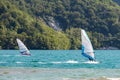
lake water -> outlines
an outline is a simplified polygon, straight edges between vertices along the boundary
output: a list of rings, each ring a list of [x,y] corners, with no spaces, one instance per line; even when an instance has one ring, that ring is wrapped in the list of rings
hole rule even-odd
[[[0,50],[0,80],[79,80],[93,78],[100,78],[104,76],[109,77],[120,77],[120,50],[96,50],[95,53],[96,60],[100,63],[97,64],[90,64],[85,62],[89,60],[88,59],[82,56],[80,50],[31,50],[31,56],[24,56],[20,54],[18,50]],[[22,73],[28,73],[26,74],[22,75],[24,74]]]

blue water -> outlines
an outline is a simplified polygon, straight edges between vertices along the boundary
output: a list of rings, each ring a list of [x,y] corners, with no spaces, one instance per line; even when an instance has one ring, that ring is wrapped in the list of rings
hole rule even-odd
[[[88,60],[88,59],[81,55],[81,51],[79,50],[31,50],[31,56],[24,56],[20,54],[18,50],[0,50],[0,80],[107,80],[107,78],[120,78],[120,50],[96,50],[95,53],[96,60],[100,63],[96,64],[92,64],[86,63]]]
[[[100,63],[96,64],[92,64],[84,63],[89,60],[81,55],[81,51],[79,50],[31,50],[30,53],[31,51],[31,56],[24,56],[20,54],[18,50],[0,50],[0,67],[30,67],[47,68],[62,68],[66,69],[67,68],[71,69],[75,68],[76,69],[81,68],[85,68],[102,69],[120,69],[120,50],[96,50],[95,53],[96,60]]]

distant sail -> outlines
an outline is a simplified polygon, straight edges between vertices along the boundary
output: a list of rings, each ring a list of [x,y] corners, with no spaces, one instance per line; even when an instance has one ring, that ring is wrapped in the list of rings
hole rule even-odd
[[[30,52],[20,39],[17,38],[16,41],[17,41],[20,52],[22,55],[30,55]]]
[[[86,30],[81,29],[81,33],[82,45],[82,55],[86,57],[91,61],[94,61],[95,60],[93,47],[90,40],[85,31]]]

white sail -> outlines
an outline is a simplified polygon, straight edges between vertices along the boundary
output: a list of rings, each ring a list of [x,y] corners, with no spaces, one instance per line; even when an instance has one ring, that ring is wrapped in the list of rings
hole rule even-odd
[[[19,49],[21,54],[26,55],[30,55],[30,52],[20,39],[17,38],[16,40],[18,44]]]
[[[86,54],[83,56],[90,58],[88,59],[92,58],[93,61],[94,59],[94,52],[93,47],[90,40],[85,31],[86,30],[81,29],[81,33],[82,43],[82,48],[85,48],[83,49],[82,49],[82,53]]]

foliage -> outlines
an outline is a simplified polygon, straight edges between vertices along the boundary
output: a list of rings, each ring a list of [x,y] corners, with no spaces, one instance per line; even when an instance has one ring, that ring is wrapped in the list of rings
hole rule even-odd
[[[69,39],[66,36],[66,35],[61,32],[57,32],[55,31],[51,28],[46,25],[45,24],[42,19],[40,19],[36,20],[36,19],[31,17],[30,15],[23,11],[17,8],[8,1],[3,1],[0,3],[2,7],[0,7],[0,9],[2,9],[0,13],[1,14],[0,17],[1,22],[0,23],[0,43],[1,43],[0,45],[2,49],[13,49],[17,48],[16,45],[17,47],[16,39],[17,37],[21,39],[30,49],[69,49],[70,45]]]

